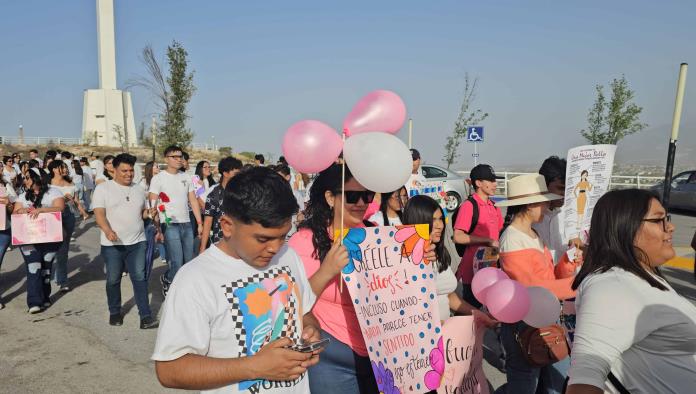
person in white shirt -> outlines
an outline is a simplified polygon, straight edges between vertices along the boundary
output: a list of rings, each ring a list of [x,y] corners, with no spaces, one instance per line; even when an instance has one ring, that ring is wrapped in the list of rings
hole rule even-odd
[[[92,153],[90,156],[89,162],[89,166],[92,172],[93,177],[96,179],[96,177],[104,171],[104,164],[99,158],[99,156],[96,156]]]
[[[114,170],[112,161],[113,163],[114,156],[110,155],[105,156],[101,165],[97,164],[97,169],[102,171],[98,171],[95,177],[95,184],[98,185],[109,180],[113,179],[113,174]]]
[[[269,168],[258,167],[243,172],[230,180],[225,191],[221,224],[224,238],[180,269],[164,302],[160,328],[152,357],[160,383],[166,387],[220,393],[251,393],[302,394],[309,393],[307,368],[318,363],[319,351],[301,352],[288,348],[296,344],[311,343],[320,340],[319,322],[310,312],[316,299],[299,256],[284,243],[291,226],[291,216],[297,213],[298,207],[289,185]]]
[[[423,184],[426,180],[424,176],[422,175],[420,166],[421,164],[421,155],[417,149],[410,149],[412,156],[412,173],[410,177],[405,186],[409,190],[416,189],[420,189]]]
[[[110,325],[119,326],[123,324],[123,316],[121,312],[121,291],[120,287],[123,269],[127,266],[140,318],[140,329],[157,328],[157,321],[153,319],[148,300],[148,282],[146,276],[146,241],[143,220],[155,216],[156,210],[147,208],[145,191],[140,185],[133,183],[134,169],[136,157],[122,152],[114,158],[114,179],[100,184],[95,191],[93,205],[97,224],[101,230],[101,254],[106,264],[106,286],[107,302],[110,316],[109,321]]]
[[[149,199],[153,206],[158,206],[160,211],[159,220],[165,225],[164,240],[167,251],[167,260],[169,267],[168,271],[160,277],[164,297],[177,272],[182,266],[193,258],[194,248],[194,236],[189,214],[189,204],[197,225],[198,238],[202,230],[201,212],[198,203],[190,175],[179,171],[182,167],[183,153],[181,148],[176,146],[170,146],[163,151],[167,168],[152,178],[149,193]]]
[[[34,149],[29,150],[30,160],[36,160],[38,163],[40,168],[41,167],[43,166],[43,160],[40,158],[38,150]]]
[[[9,183],[14,185],[17,176],[19,172],[15,169],[14,164],[14,159],[10,156],[3,156],[3,162],[4,166],[2,175],[5,182]]]
[[[50,281],[52,266],[58,250],[61,246],[61,242],[53,242],[51,243],[25,244],[20,246],[21,254],[27,266],[27,303],[29,308],[28,313],[37,313],[51,306],[50,296],[51,290]],[[65,209],[65,201],[62,194],[56,189],[49,187],[49,184],[45,183],[41,174],[32,170],[24,181],[25,192],[19,196],[14,205],[14,214],[25,214],[35,219],[40,213],[61,212]]]
[[[82,157],[79,162],[83,175],[84,194],[83,192],[83,205],[85,209],[88,213],[92,212],[92,208],[91,201],[93,192],[96,186],[95,184],[93,175],[86,158]]]
[[[381,193],[381,198],[379,210],[368,218],[367,220],[379,226],[396,226],[402,224],[402,211],[408,200],[408,193],[406,187],[402,187],[398,190],[390,193]]]
[[[568,394],[631,393],[641,394],[666,393],[692,393],[696,388],[696,306],[676,292],[660,273],[660,266],[675,256],[672,240],[675,229],[667,212],[654,192],[637,189],[626,189],[608,192],[597,201],[592,216],[585,261],[573,284],[578,293],[576,301],[577,319],[569,376]]]

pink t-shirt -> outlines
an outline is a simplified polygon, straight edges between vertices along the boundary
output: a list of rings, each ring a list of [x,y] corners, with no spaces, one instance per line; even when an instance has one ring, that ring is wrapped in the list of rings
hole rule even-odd
[[[493,202],[489,199],[485,201],[475,193],[473,196],[478,203],[479,213],[477,224],[470,235],[498,240],[504,223],[501,210],[495,206]],[[464,284],[470,284],[473,278],[473,259],[476,248],[469,244],[465,251],[458,269],[457,277],[461,279]],[[473,207],[470,202],[466,201],[462,204],[454,225],[454,229],[468,232],[471,225],[473,214]]]
[[[369,218],[373,216],[375,213],[379,211],[380,206],[380,202],[377,201],[377,199],[374,199],[372,203],[369,204],[367,209],[363,218],[363,220],[369,220]]]
[[[318,297],[312,311],[320,323],[322,329],[343,343],[347,345],[356,353],[365,358],[368,354],[357,317],[348,289],[344,284],[342,293],[338,284],[339,276],[335,277],[326,287],[324,291]],[[320,262],[312,256],[314,249],[312,241],[312,232],[308,229],[301,229],[288,240],[289,246],[294,249],[303,262],[307,276],[310,278],[319,270]]]

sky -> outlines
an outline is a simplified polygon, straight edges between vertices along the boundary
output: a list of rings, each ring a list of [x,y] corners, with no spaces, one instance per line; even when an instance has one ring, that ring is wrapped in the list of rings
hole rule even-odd
[[[565,155],[568,148],[584,143],[578,131],[586,126],[587,112],[595,98],[595,86],[625,75],[636,95],[635,102],[644,108],[641,120],[650,126],[644,133],[665,133],[665,148],[671,123],[679,64],[694,57],[696,1],[497,1],[493,2],[455,1],[273,1],[255,2],[159,0],[155,1],[115,0],[117,82],[120,89],[130,80],[146,72],[138,57],[143,47],[151,43],[164,64],[166,47],[174,40],[181,42],[188,52],[197,91],[189,104],[190,126],[197,142],[213,142],[240,151],[280,154],[281,137],[289,126],[302,119],[318,119],[340,129],[344,117],[361,97],[376,89],[390,89],[401,96],[413,121],[413,143],[428,163],[441,164],[446,136],[451,135],[461,102],[465,73],[478,78],[478,96],[473,106],[491,114],[483,123],[486,141],[479,146],[480,160],[499,166],[538,163],[551,154]],[[27,136],[80,137],[82,120],[83,90],[98,88],[95,0],[46,1],[32,0],[0,1],[0,135],[15,136],[21,123]],[[687,81],[682,132],[696,132],[696,97],[691,93],[696,86],[696,75]],[[136,88],[132,92],[136,124],[148,121],[156,108],[148,92]],[[456,168],[469,168],[472,162],[472,144],[463,144]],[[398,135],[407,140],[406,126]]]

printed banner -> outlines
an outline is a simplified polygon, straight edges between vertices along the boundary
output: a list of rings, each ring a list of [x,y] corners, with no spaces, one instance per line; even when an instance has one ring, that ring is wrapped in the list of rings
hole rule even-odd
[[[343,271],[345,283],[352,298],[380,392],[393,394],[400,393],[422,393],[439,387],[440,380],[431,374],[430,358],[441,337],[441,327],[437,304],[437,295],[432,265],[422,258],[430,243],[428,225],[363,228],[350,229],[343,241],[349,253],[350,261]]]
[[[62,219],[60,212],[53,212],[49,213],[42,213],[38,214],[37,218],[33,219],[27,214],[16,214],[12,215],[11,223],[12,245],[36,244],[45,243],[60,242],[63,240]]]
[[[446,207],[447,195],[444,189],[444,181],[426,181],[418,183],[418,187],[409,187],[409,185],[406,186],[409,198],[418,195],[425,195],[429,196],[435,200],[444,210]]]
[[[438,346],[438,352],[431,359],[433,365],[438,366],[439,371],[442,375],[442,382],[437,394],[489,394],[489,387],[483,369],[483,337],[486,329],[481,325],[477,325],[473,316],[456,316],[448,319],[445,323],[443,329],[443,336]]]
[[[563,217],[565,242],[575,238],[586,240],[594,207],[598,199],[609,190],[611,179],[616,148],[616,145],[588,145],[570,149],[567,158],[566,181],[565,199],[562,213]]]

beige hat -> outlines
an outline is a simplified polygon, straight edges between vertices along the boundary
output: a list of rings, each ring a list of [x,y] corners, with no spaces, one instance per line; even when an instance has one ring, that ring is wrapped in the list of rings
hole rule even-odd
[[[564,197],[551,193],[549,193],[543,176],[539,174],[528,174],[521,175],[511,179],[507,184],[507,199],[496,204],[503,207],[523,205],[562,199]]]

